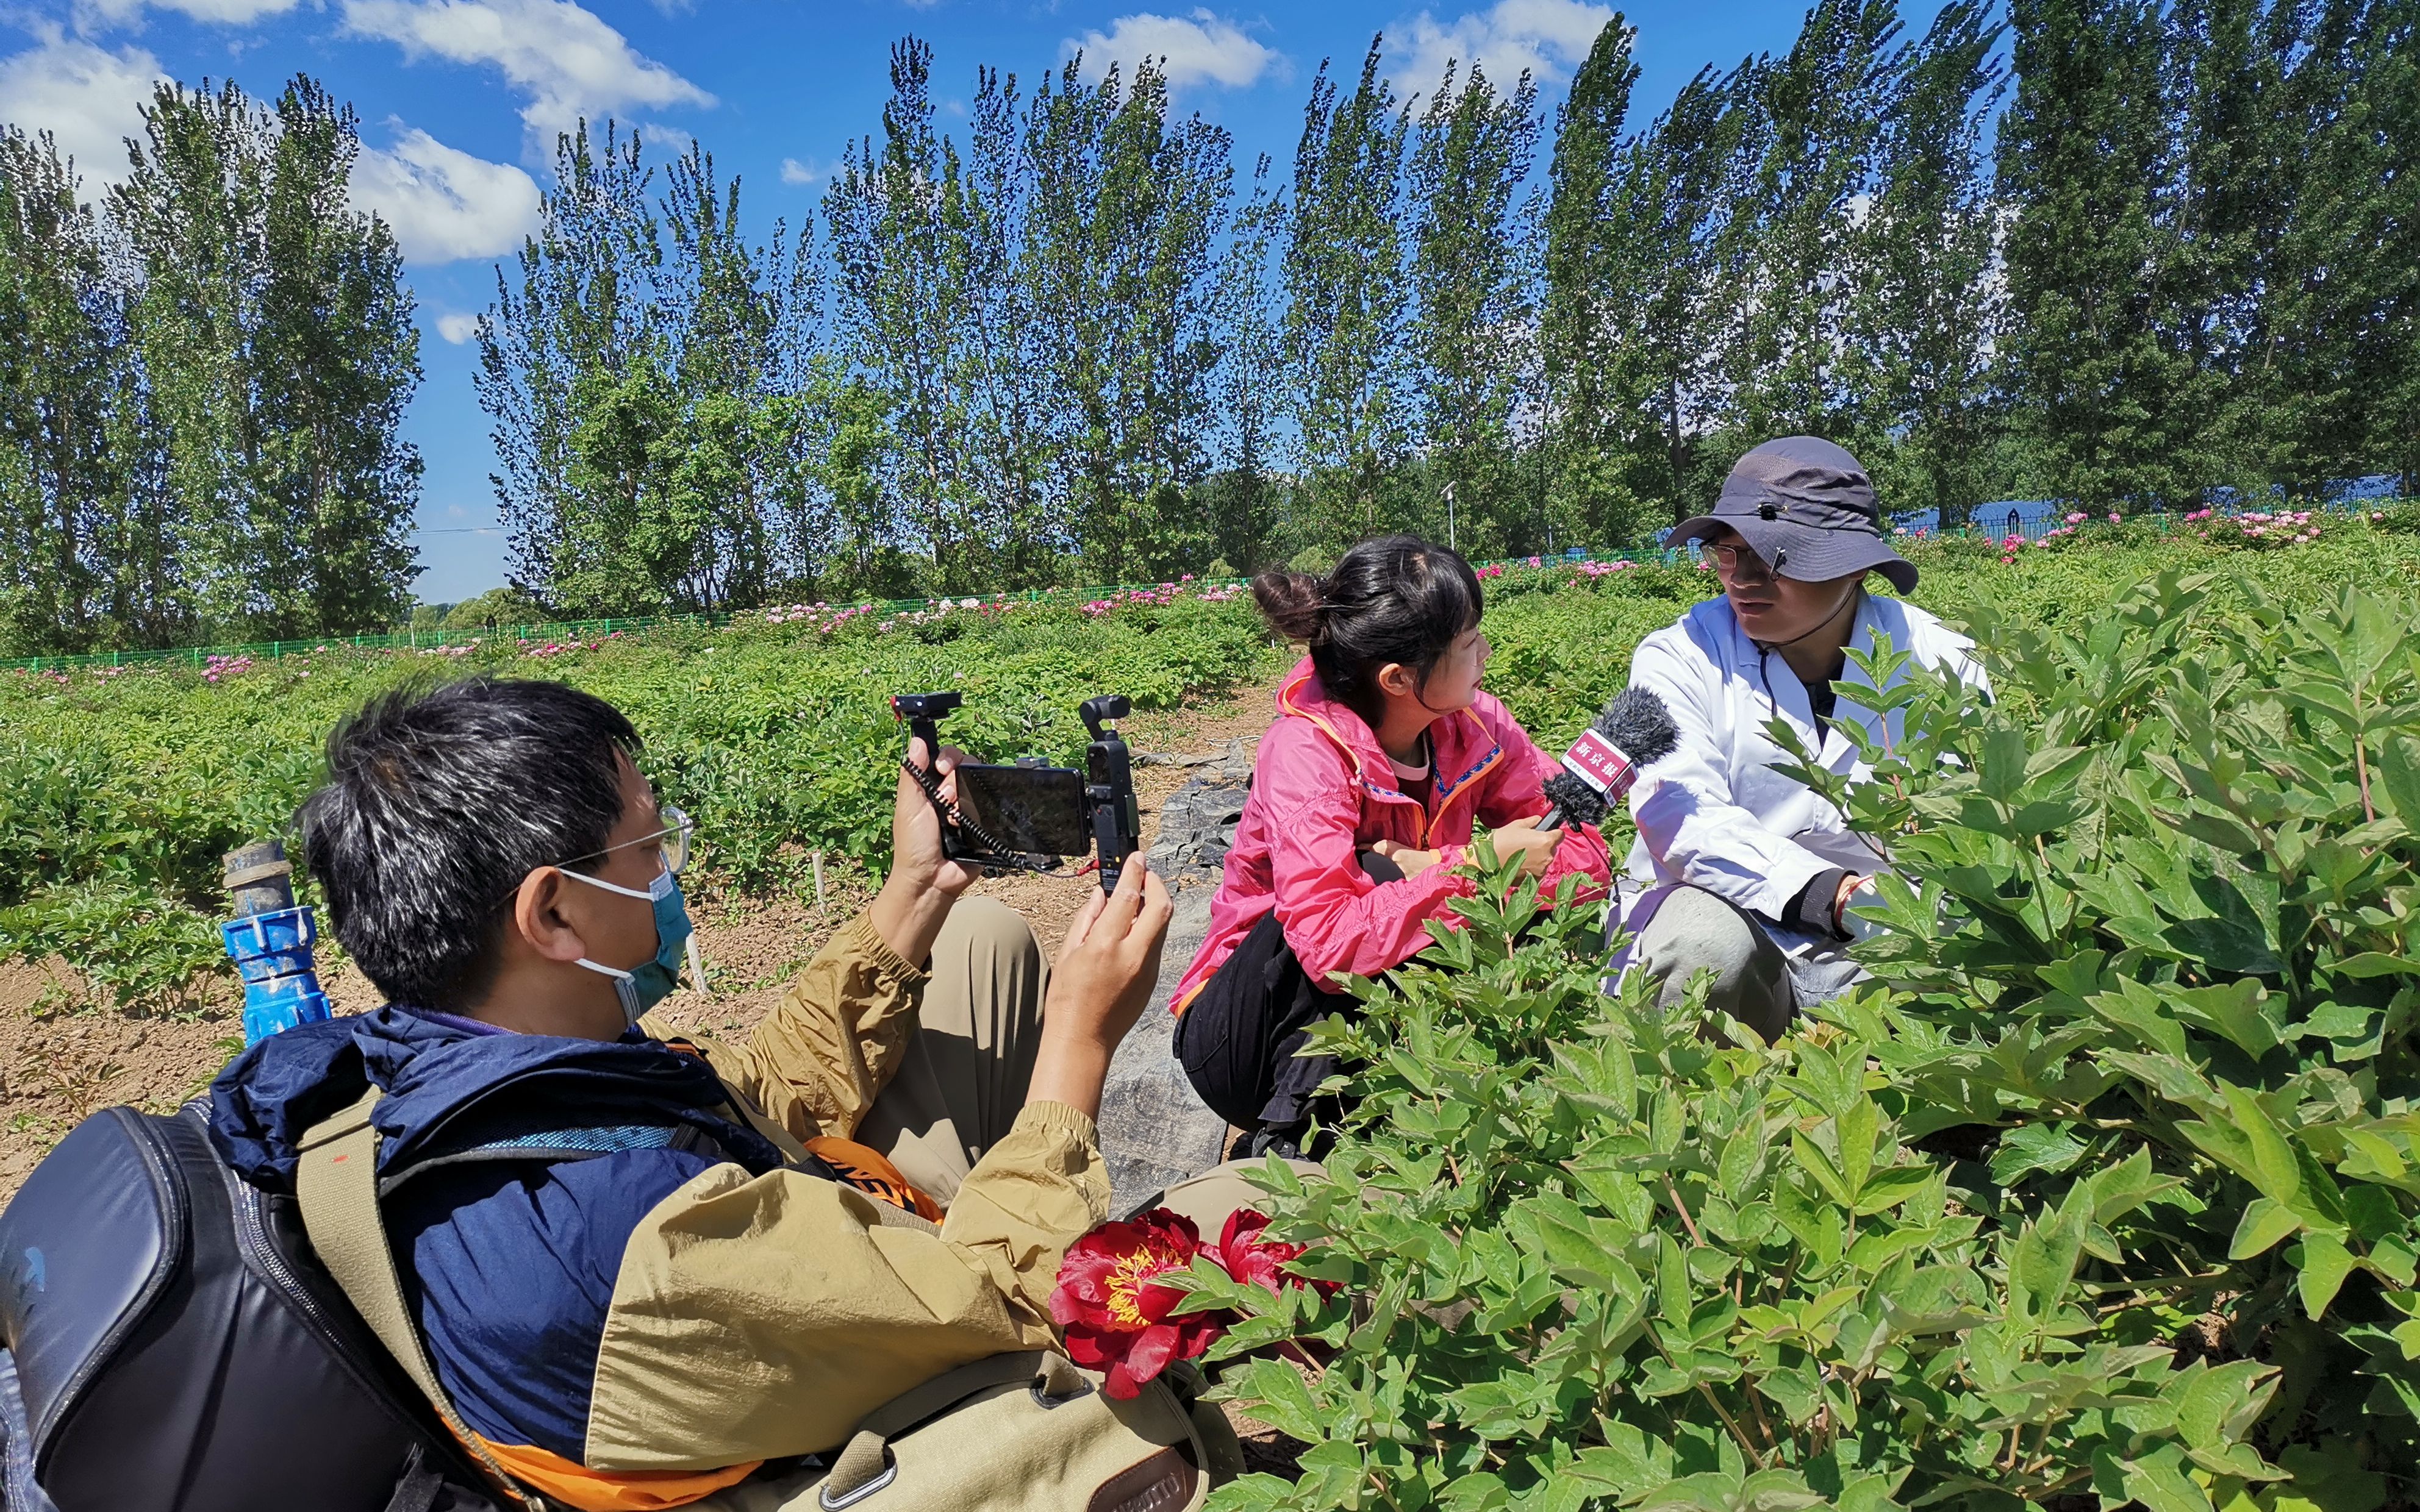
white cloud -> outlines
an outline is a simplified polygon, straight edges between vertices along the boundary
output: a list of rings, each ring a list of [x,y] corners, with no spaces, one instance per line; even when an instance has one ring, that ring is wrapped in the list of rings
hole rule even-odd
[[[620,33],[572,0],[344,0],[344,28],[354,35],[382,39],[400,44],[409,59],[431,56],[460,64],[494,66],[529,101],[521,113],[535,156],[550,154],[555,132],[567,131],[583,116],[593,119],[634,106],[714,105],[716,98],[664,66],[635,52]]]
[[[459,346],[469,342],[476,335],[479,316],[466,314],[453,313],[441,316],[436,323],[439,333],[447,344]],[[459,505],[453,507],[452,513],[458,517],[463,513]]]
[[[783,158],[780,169],[780,177],[783,183],[795,186],[813,185],[830,175],[830,167],[810,159],[803,161],[794,158]]]
[[[352,171],[349,195],[356,208],[377,211],[393,227],[407,261],[423,265],[498,255],[517,246],[538,223],[539,190],[529,175],[517,166],[489,162],[443,145],[423,130],[403,130],[391,151],[365,147]],[[464,339],[449,332],[445,321],[468,317],[449,316],[440,322],[441,334],[456,344]]]
[[[1096,77],[1114,60],[1130,78],[1136,65],[1145,58],[1161,60],[1171,87],[1180,88],[1206,82],[1231,88],[1249,87],[1274,67],[1283,68],[1279,54],[1208,8],[1196,8],[1189,17],[1138,13],[1114,19],[1108,33],[1090,31],[1062,43],[1062,57],[1082,54],[1087,72]]]
[[[198,21],[228,25],[246,25],[267,16],[281,14],[296,8],[302,0],[79,0],[74,8],[81,22],[120,25],[136,20],[145,8],[173,10]]]
[[[1614,10],[1579,0],[1499,0],[1491,8],[1442,21],[1426,10],[1388,29],[1388,50],[1397,61],[1391,72],[1401,89],[1424,92],[1435,87],[1450,61],[1459,61],[1463,74],[1476,62],[1496,85],[1508,87],[1526,69],[1543,84],[1561,80],[1585,58]]]
[[[142,107],[149,102],[156,84],[166,77],[154,54],[131,45],[112,52],[84,40],[66,37],[52,27],[32,49],[0,59],[0,117],[31,133],[51,131],[63,153],[71,157],[88,183],[119,181],[130,171],[125,138],[143,135]]]

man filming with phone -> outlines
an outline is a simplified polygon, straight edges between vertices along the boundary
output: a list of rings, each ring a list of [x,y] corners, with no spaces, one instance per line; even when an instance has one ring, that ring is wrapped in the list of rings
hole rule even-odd
[[[1171,905],[1138,856],[1108,894],[1094,888],[1053,963],[1022,918],[997,902],[963,897],[978,872],[950,858],[921,771],[950,799],[958,752],[911,741],[894,798],[892,868],[873,903],[820,949],[742,1048],[675,1038],[645,1015],[674,986],[691,931],[679,889],[691,827],[640,775],[636,731],[611,704],[560,684],[476,678],[375,701],[331,735],[327,779],[300,813],[309,871],[324,889],[334,933],[388,1001],[378,1011],[294,1027],[252,1046],[212,1086],[212,1135],[232,1165],[255,1185],[291,1190],[304,1132],[375,1088],[380,1209],[408,1307],[473,1453],[555,1502],[577,1508],[671,1507],[701,1500],[778,1460],[832,1450],[870,1411],[953,1367],[1004,1351],[1053,1346],[1048,1300],[1065,1247],[1107,1218],[1109,1189],[1094,1121],[1110,1056],[1151,994]]]

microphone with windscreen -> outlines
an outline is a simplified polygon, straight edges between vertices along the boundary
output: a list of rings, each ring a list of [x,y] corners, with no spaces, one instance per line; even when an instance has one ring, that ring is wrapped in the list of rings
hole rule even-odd
[[[1652,690],[1633,687],[1617,695],[1562,757],[1563,769],[1545,779],[1543,791],[1552,806],[1536,827],[1548,831],[1575,824],[1599,824],[1634,785],[1638,769],[1668,754],[1677,747],[1679,733],[1663,700]]]

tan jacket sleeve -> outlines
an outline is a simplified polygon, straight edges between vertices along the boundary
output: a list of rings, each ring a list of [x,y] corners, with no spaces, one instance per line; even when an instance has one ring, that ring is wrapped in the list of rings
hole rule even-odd
[[[1065,1248],[1106,1216],[1109,1191],[1092,1120],[1076,1108],[1048,1103],[1026,1108],[1008,1135],[975,1165],[939,1233],[884,1225],[872,1198],[840,1184],[785,1169],[752,1178],[736,1165],[718,1165],[690,1180],[649,1212],[628,1240],[597,1356],[583,1462],[597,1470],[703,1469],[834,1448],[871,1410],[947,1369],[1001,1351],[1056,1346],[1046,1304]]]
[[[850,1138],[875,1099],[892,1077],[914,1033],[928,973],[908,963],[886,944],[862,914],[825,944],[788,988],[779,1007],[755,1027],[745,1048],[733,1057],[718,1056],[716,1069],[732,1087],[747,1094],[767,1115],[801,1142],[824,1134]]]

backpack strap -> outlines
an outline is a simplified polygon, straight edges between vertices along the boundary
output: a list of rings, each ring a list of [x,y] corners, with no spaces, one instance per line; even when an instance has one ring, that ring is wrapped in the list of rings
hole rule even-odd
[[[373,1086],[353,1104],[309,1130],[302,1140],[295,1192],[308,1238],[324,1265],[367,1325],[427,1397],[445,1426],[512,1504],[532,1512],[547,1512],[543,1500],[524,1490],[462,1421],[437,1377],[404,1299],[379,1205],[376,1170],[379,1136],[369,1119],[382,1093]]]

